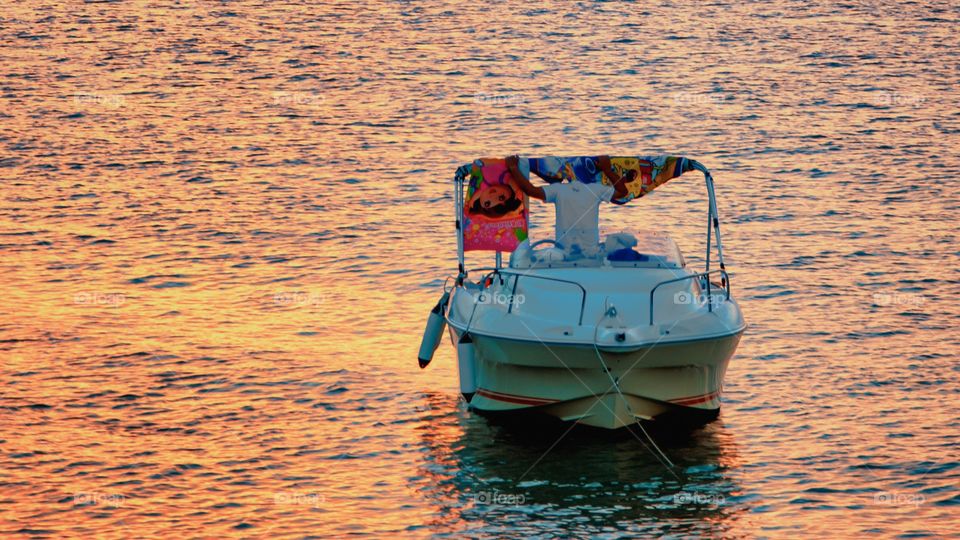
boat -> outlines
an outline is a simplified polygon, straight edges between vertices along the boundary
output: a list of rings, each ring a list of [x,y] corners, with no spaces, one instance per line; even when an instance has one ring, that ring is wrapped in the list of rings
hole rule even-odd
[[[485,185],[510,185],[499,159],[479,159],[458,168],[454,178],[455,227],[458,251],[458,274],[447,279],[427,326],[418,360],[422,369],[428,366],[445,328],[456,349],[461,394],[471,410],[494,415],[548,415],[564,421],[613,430],[636,424],[701,425],[718,417],[725,374],[747,325],[731,290],[730,275],[724,262],[714,184],[710,171],[696,160],[671,156],[610,158],[617,170],[638,172],[623,203],[638,199],[666,181],[694,170],[704,174],[707,196],[704,269],[691,269],[674,240],[662,232],[607,234],[596,254],[571,256],[551,239],[532,240],[528,235],[529,204],[526,198],[506,216],[471,216],[470,202]],[[525,175],[531,170],[550,180],[561,178],[574,182],[606,182],[604,175],[591,166],[589,157],[519,158]],[[467,269],[464,251],[493,251],[493,265]],[[710,268],[715,251],[716,265]]]

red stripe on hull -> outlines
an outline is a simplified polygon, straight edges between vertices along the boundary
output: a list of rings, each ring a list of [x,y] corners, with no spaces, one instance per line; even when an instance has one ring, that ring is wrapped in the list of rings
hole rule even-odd
[[[502,393],[480,388],[476,392],[476,394],[495,400],[508,403],[536,406],[539,405],[545,405],[559,402],[561,400],[555,400]],[[674,399],[667,402],[677,405],[690,406],[711,401],[720,395],[720,390],[706,394]]]
[[[706,394],[682,398],[673,399],[667,401],[674,404],[688,406],[708,402],[716,398],[720,395],[720,390]]]
[[[492,399],[504,402],[526,405],[542,405],[556,403],[558,400],[553,400],[508,394],[501,393],[481,388],[476,391],[476,394]]]

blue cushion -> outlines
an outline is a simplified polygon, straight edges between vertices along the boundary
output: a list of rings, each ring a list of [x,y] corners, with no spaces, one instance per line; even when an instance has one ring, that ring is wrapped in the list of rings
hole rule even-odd
[[[649,256],[637,252],[630,248],[623,248],[609,254],[607,258],[612,261],[645,261],[649,260]]]

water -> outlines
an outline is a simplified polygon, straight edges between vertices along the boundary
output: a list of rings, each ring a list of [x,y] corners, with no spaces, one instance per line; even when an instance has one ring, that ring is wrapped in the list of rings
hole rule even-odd
[[[0,278],[6,297],[0,308],[0,532],[22,536],[440,536],[511,536],[937,537],[955,533],[958,496],[958,180],[958,9],[951,2],[741,3],[575,3],[418,4],[385,0],[364,6],[267,2],[95,2],[55,5],[29,0],[6,6],[0,20],[0,251]],[[660,440],[680,469],[678,482],[633,437],[522,430],[487,422],[458,403],[452,347],[444,343],[428,370],[417,370],[415,357],[425,316],[455,265],[450,190],[454,166],[478,156],[672,153],[697,158],[714,170],[734,291],[751,325],[730,368],[721,419],[692,434]],[[604,207],[603,228],[668,230],[696,263],[702,243],[705,204],[700,181],[683,177],[627,208]],[[549,236],[552,215],[535,209],[534,235]]]

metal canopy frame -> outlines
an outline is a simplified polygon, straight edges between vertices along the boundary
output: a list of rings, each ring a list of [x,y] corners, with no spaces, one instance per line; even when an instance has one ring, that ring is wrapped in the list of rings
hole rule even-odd
[[[729,281],[724,262],[719,219],[715,194],[714,183],[711,173],[706,167],[695,160],[691,160],[693,169],[700,171],[704,174],[706,190],[708,195],[708,218],[705,269],[703,273],[710,274],[712,235],[716,236],[717,259],[723,278],[722,284],[726,286]],[[469,163],[458,168],[457,172],[454,177],[455,188],[454,205],[457,240],[458,262],[458,271],[457,284],[461,283],[466,276],[462,218],[464,201],[464,172],[471,167]],[[501,268],[501,252],[497,251],[495,258],[496,268]],[[707,294],[710,295],[710,282],[707,278]]]

